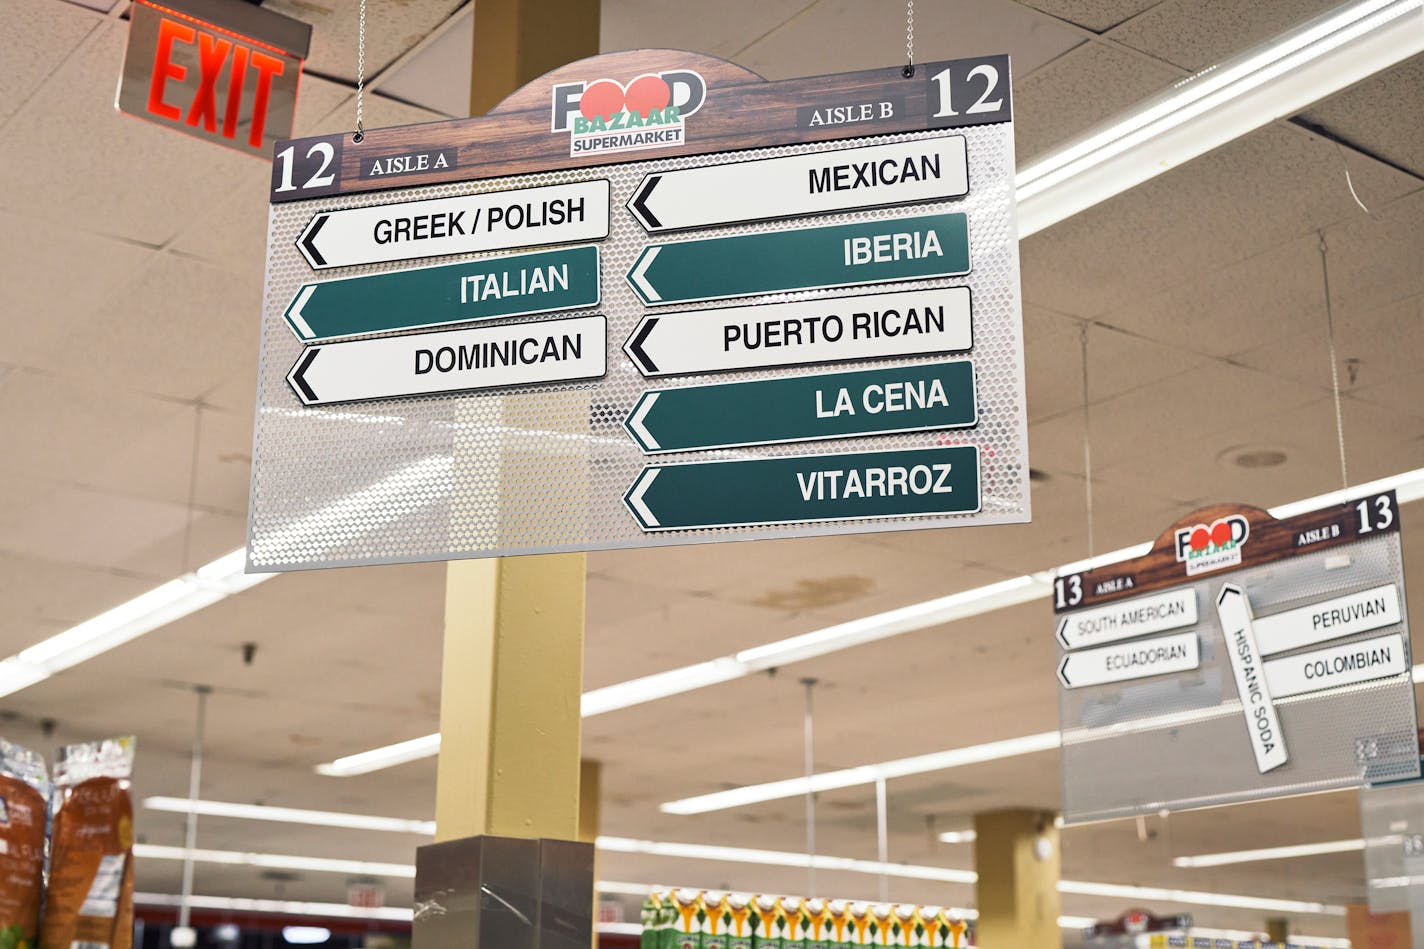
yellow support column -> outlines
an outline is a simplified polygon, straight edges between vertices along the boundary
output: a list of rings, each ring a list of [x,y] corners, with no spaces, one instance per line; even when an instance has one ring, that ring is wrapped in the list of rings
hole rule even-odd
[[[442,743],[437,776],[437,841],[481,835],[578,840],[585,559],[582,553],[457,562],[448,563],[441,710]],[[599,0],[477,0],[474,15],[471,113],[478,116],[523,85],[557,66],[598,53],[600,13]]]
[[[1024,809],[979,813],[975,818],[975,864],[978,875],[977,890],[977,945],[986,949],[1061,949],[1062,938],[1058,923],[1060,899],[1057,888],[1060,874],[1059,835],[1052,812]]]

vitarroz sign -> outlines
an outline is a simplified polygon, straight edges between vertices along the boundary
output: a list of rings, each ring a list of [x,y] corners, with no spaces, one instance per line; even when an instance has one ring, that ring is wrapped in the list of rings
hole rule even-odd
[[[525,86],[485,117],[275,144],[249,543],[250,566],[263,570],[1017,522],[1030,518],[1009,61],[999,56],[773,83],[721,59],[648,49],[584,59]]]
[[[1190,514],[1159,536],[1151,552],[1137,559],[1055,577],[1054,594],[1066,817],[1081,820],[1215,804],[1418,776],[1419,762],[1397,501],[1391,492],[1280,520],[1257,508],[1223,505]]]

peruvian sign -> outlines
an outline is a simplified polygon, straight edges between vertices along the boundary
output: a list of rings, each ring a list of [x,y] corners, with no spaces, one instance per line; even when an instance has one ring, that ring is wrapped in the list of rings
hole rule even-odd
[[[1280,520],[1260,508],[1224,504],[1194,512],[1166,529],[1144,556],[1082,570],[1062,569],[1053,581],[1066,818],[1088,820],[1223,804],[1419,776],[1419,759],[1397,498],[1385,491]]]
[[[718,58],[667,49],[601,55],[563,67],[517,91],[485,117],[280,142],[273,148],[267,270],[248,552],[251,569],[271,570],[1025,522],[1030,516],[1009,62],[1004,55],[774,82]],[[1155,620],[1123,615],[1114,621],[1169,630],[1184,621],[1180,603]],[[1067,632],[1106,648],[1112,636]]]

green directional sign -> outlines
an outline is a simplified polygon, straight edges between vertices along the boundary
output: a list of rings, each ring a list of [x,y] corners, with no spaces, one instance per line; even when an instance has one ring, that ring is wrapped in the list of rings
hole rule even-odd
[[[660,453],[974,426],[977,420],[973,364],[967,360],[871,370],[824,373],[747,382],[716,384],[644,392],[625,421],[625,427],[646,453]]]
[[[980,505],[978,448],[972,445],[903,450],[645,466],[623,499],[644,532],[910,516],[926,516],[978,512]]]
[[[962,213],[947,213],[650,245],[643,250],[628,273],[628,282],[647,305],[654,306],[794,290],[837,287],[966,274],[970,269],[967,216]]]
[[[295,334],[304,342],[363,334],[428,327],[500,317],[596,307],[600,303],[599,258],[596,246],[582,246],[549,251],[470,260],[455,264],[368,275],[302,285],[283,316]]]

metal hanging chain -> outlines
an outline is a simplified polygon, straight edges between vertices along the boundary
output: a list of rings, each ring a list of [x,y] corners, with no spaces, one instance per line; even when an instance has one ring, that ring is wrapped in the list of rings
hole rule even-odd
[[[903,75],[907,78],[913,77],[915,71],[914,62],[914,0],[907,0],[906,15],[906,42],[907,64],[903,71]]]
[[[359,7],[358,58],[357,94],[356,99],[356,130],[353,136],[353,141],[360,143],[364,138],[363,108],[364,104],[364,84],[366,33],[366,0],[360,0]]]
[[[1347,468],[1342,407],[1337,354],[1333,321],[1333,307],[1331,297],[1328,270],[1328,255],[1327,244],[1322,230],[1318,232],[1327,325],[1327,336],[1330,362],[1342,488],[1349,488]]]
[[[1088,324],[1084,323],[1080,327],[1080,336],[1082,371],[1082,396],[1084,404],[1084,434],[1083,438],[1088,552],[1089,557],[1095,556],[1093,495],[1092,473],[1090,408],[1088,382]]]

